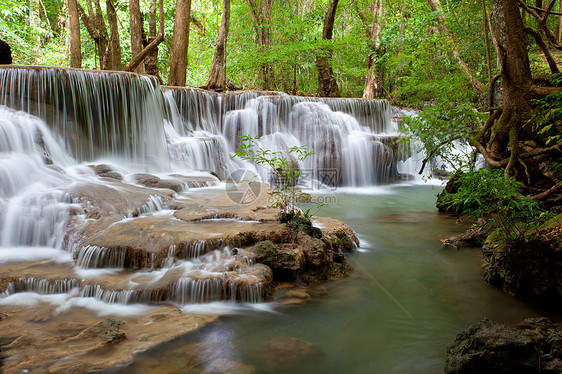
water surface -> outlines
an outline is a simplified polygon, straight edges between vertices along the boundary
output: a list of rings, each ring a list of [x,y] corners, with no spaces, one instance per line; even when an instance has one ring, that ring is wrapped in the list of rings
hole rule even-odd
[[[251,312],[223,318],[219,324],[209,326],[196,333],[140,355],[132,366],[121,371],[132,372],[142,367],[143,371],[157,373],[198,372],[218,358],[253,365],[258,373],[282,372],[301,373],[439,373],[443,371],[447,346],[461,330],[485,317],[508,324],[514,324],[527,317],[535,316],[539,312],[485,283],[481,274],[482,256],[478,249],[457,250],[442,245],[439,239],[463,231],[467,225],[456,224],[456,218],[438,213],[433,204],[438,187],[426,186],[392,186],[360,194],[337,193],[337,204],[323,207],[320,214],[342,220],[354,229],[361,239],[363,248],[347,256],[348,261],[355,269],[351,277],[324,285],[325,293],[304,304],[293,306],[277,306],[273,312]],[[287,370],[275,369],[257,359],[255,351],[276,337],[294,337],[314,343],[322,349],[324,354]]]

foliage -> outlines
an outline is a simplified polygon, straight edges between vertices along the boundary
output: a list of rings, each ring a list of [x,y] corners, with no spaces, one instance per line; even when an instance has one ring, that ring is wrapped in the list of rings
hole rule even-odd
[[[298,166],[314,153],[306,150],[306,146],[295,146],[288,149],[288,158],[281,152],[276,152],[262,148],[259,144],[259,137],[245,136],[241,136],[242,143],[236,151],[233,157],[237,157],[243,160],[251,161],[260,166],[267,168],[271,176],[271,183],[273,188],[272,195],[275,200],[273,206],[282,209],[282,217],[288,218],[286,222],[293,217],[302,215],[296,205],[302,192],[297,186],[302,173]]]
[[[547,145],[554,145],[562,142],[562,92],[558,93],[553,93],[540,100],[534,100],[530,103],[535,106],[531,112],[531,116],[527,123],[532,125],[544,144]]]
[[[461,171],[457,173],[458,179],[456,183],[458,189],[454,192],[445,191],[441,197],[441,203],[447,210],[473,218],[488,218],[492,222],[497,224],[509,238],[523,235],[525,231],[531,227],[537,227],[549,217],[546,211],[542,209],[537,201],[531,200],[521,195],[522,184],[512,178],[505,178],[503,170],[484,168],[479,170]]]
[[[477,112],[472,104],[453,104],[447,103],[438,103],[427,107],[417,116],[410,117],[405,120],[406,126],[401,130],[418,141],[418,150],[427,155],[427,161],[432,162],[434,168],[455,169],[461,165],[470,165],[471,170],[475,168],[476,161],[470,148],[462,152],[462,144],[468,144],[469,139],[479,127],[485,115]]]

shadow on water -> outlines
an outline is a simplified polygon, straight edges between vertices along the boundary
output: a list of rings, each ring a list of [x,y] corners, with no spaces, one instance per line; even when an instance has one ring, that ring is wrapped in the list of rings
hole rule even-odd
[[[222,318],[218,323],[153,350],[138,354],[134,365],[116,371],[131,374],[141,368],[144,373],[182,373],[219,372],[219,365],[229,369],[223,372],[252,372],[250,365],[259,373],[434,373],[443,371],[446,348],[458,332],[485,317],[508,324],[514,324],[527,317],[537,316],[539,312],[484,282],[481,273],[482,256],[478,249],[456,249],[441,246],[440,238],[462,232],[469,224],[455,224],[455,218],[440,214],[434,209],[435,189],[430,186],[395,186],[387,189],[384,194],[364,195],[337,194],[337,204],[324,207],[321,214],[342,220],[352,227],[362,240],[362,249],[347,256],[355,271],[349,278],[327,284],[325,294],[302,305],[276,308],[276,313],[256,312]],[[312,343],[314,348],[299,348],[300,354],[292,348],[271,344],[281,337],[291,337]],[[264,349],[277,350],[273,355],[264,354]],[[310,356],[301,352],[310,349]]]

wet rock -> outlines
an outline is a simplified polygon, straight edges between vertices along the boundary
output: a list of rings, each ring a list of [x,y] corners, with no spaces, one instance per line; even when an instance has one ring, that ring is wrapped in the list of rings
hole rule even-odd
[[[562,231],[561,226],[550,228],[546,227],[535,233],[509,240],[499,235],[490,236],[484,248],[484,253],[488,261],[484,271],[484,277],[486,281],[500,288],[508,293],[521,298],[535,301],[559,311],[562,304]]]
[[[257,360],[261,362],[264,367],[273,370],[291,371],[305,363],[312,362],[319,359],[323,354],[322,348],[310,342],[292,337],[279,337],[273,339],[266,344],[255,351],[255,356]]]
[[[296,280],[299,274],[302,270],[304,259],[304,254],[297,249],[289,248],[274,244],[271,240],[266,240],[258,243],[252,248],[256,256],[256,261],[265,264],[273,270],[273,276],[276,281],[281,281],[285,280],[292,281]]]
[[[202,373],[205,374],[255,374],[255,369],[253,366],[247,365],[237,362],[225,359],[218,359],[211,362],[205,369]]]
[[[444,195],[448,193],[452,194],[457,192],[460,185],[458,181],[460,177],[457,175],[453,175],[446,184],[444,190],[440,193],[437,196],[436,206],[440,212],[454,214],[462,214],[462,212],[457,212],[453,211],[449,208],[443,203],[443,199]]]
[[[559,364],[556,357],[550,353],[553,345],[557,344],[559,335],[554,329],[538,330],[509,328],[503,325],[485,319],[458,334],[455,340],[448,348],[445,369],[445,373],[452,374],[532,373],[554,372],[558,373]]]
[[[475,225],[462,234],[457,236],[452,236],[448,237],[442,241],[444,245],[448,245],[457,249],[464,247],[482,247],[488,237],[492,231],[492,227],[483,220],[479,220]]]
[[[186,185],[183,181],[176,179],[162,179],[153,175],[140,173],[133,175],[137,183],[146,187],[155,188],[171,189],[176,192],[180,192],[186,189]]]
[[[73,341],[77,340],[86,339],[98,338],[101,343],[105,345],[109,345],[117,343],[121,341],[126,338],[126,334],[120,331],[122,326],[126,323],[122,321],[109,318],[90,327],[83,331],[78,335],[72,338],[66,339],[69,341]]]

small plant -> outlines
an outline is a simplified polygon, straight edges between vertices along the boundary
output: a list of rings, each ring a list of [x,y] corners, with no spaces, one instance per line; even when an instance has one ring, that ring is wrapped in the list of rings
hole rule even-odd
[[[297,146],[289,148],[288,154],[291,158],[287,157],[281,152],[276,152],[266,149],[261,148],[258,142],[260,137],[245,136],[241,136],[242,143],[233,155],[243,160],[251,161],[260,166],[267,168],[271,174],[271,184],[273,188],[272,195],[275,199],[273,206],[282,209],[282,214],[289,216],[293,216],[301,212],[297,209],[296,204],[298,197],[302,192],[297,187],[302,172],[299,168],[298,162],[303,162],[315,152],[307,151],[306,146],[297,147]]]
[[[499,228],[510,238],[521,236],[532,226],[537,226],[548,218],[548,213],[542,209],[537,201],[531,200],[521,195],[520,191],[522,184],[512,178],[505,178],[502,170],[494,170],[485,168],[474,171],[462,172],[457,173],[458,179],[456,183],[458,187],[456,192],[445,192],[442,196],[442,203],[448,211],[474,218],[480,218],[487,217],[491,223],[497,223]]]
[[[294,147],[289,148],[288,155],[284,155],[282,152],[265,149],[259,146],[259,137],[245,136],[241,136],[242,143],[238,148],[233,157],[237,157],[243,160],[251,161],[260,166],[268,169],[271,174],[271,185],[273,189],[271,194],[275,201],[271,206],[282,209],[277,219],[282,223],[286,223],[293,233],[293,243],[299,230],[307,232],[310,236],[321,237],[321,230],[312,227],[311,220],[312,214],[310,208],[304,212],[298,209],[297,204],[301,200],[303,193],[298,187],[299,180],[302,175],[302,171],[299,167],[299,163],[303,162],[310,156],[315,153],[307,150],[306,146]],[[318,202],[316,212],[325,204]]]

